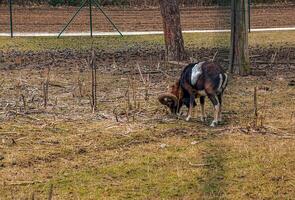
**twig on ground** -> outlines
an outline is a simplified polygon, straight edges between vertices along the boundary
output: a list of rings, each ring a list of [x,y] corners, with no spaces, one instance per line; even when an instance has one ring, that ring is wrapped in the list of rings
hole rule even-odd
[[[30,119],[31,120],[40,121],[42,120],[37,118],[24,114],[26,113],[21,113],[11,110],[7,113],[13,113],[11,114],[17,115]]]
[[[196,164],[189,162],[189,165],[195,167],[203,167],[210,166],[213,164],[206,164],[204,163]]]
[[[37,184],[40,183],[44,183],[48,181],[46,180],[35,180],[33,181],[23,181],[9,182],[11,183],[4,182],[3,185],[14,186],[29,185]]]
[[[253,100],[254,112],[254,119],[253,124],[254,122],[254,127],[257,127],[258,119],[258,115],[257,100],[257,87],[254,87],[254,93],[253,98],[254,96]]]

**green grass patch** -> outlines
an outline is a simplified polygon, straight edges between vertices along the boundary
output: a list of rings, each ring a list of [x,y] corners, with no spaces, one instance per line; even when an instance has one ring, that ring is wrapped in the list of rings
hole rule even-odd
[[[0,49],[7,51],[11,50],[30,51],[38,51],[55,49],[59,50],[68,49],[86,50],[91,48],[92,44],[95,48],[108,51],[111,51],[123,49],[129,49],[138,47],[145,48],[154,48],[163,47],[164,43],[162,35],[147,35],[143,36],[126,36],[122,37],[116,36],[103,36],[91,38],[89,37],[63,37],[59,39],[52,37],[16,37],[12,39],[7,37],[0,37]],[[185,46],[192,48],[201,48],[228,47],[230,43],[230,33],[187,33],[184,34]],[[294,31],[286,31],[284,32],[258,32],[249,34],[249,40],[250,46],[280,46],[294,46],[295,42]]]
[[[224,152],[224,148],[215,144],[213,143],[215,142],[209,141],[211,142],[207,144],[206,152],[207,152],[203,159],[204,159],[205,164],[207,164],[205,171],[204,169],[203,179],[204,177],[203,191],[204,199],[225,199],[225,190],[227,186],[227,184],[225,178],[225,166],[224,166],[226,162],[225,157],[226,153]]]

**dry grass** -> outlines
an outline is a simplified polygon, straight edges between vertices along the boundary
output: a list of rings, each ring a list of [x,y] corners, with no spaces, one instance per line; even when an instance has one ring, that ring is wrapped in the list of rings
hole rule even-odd
[[[287,84],[294,80],[294,65],[277,65],[277,61],[286,61],[279,51],[276,61],[271,65],[257,65],[266,71],[266,76],[232,77],[224,98],[224,122],[217,128],[208,127],[212,118],[212,107],[210,103],[205,103],[209,121],[204,124],[199,121],[199,107],[191,122],[184,122],[184,115],[179,119],[168,114],[167,110],[157,102],[157,96],[167,89],[167,85],[173,82],[178,76],[180,68],[142,61],[147,57],[132,57],[133,61],[125,65],[119,62],[112,62],[111,68],[107,61],[100,63],[98,71],[98,112],[92,113],[89,97],[91,93],[91,71],[79,62],[58,57],[50,72],[47,109],[43,105],[42,82],[47,79],[44,66],[50,58],[35,59],[39,55],[27,56],[25,63],[16,59],[17,55],[0,59],[1,68],[0,75],[0,199],[43,199],[48,197],[51,184],[53,187],[53,199],[284,199],[293,199],[295,195],[295,179],[294,175],[295,165],[295,88]],[[0,37],[0,45],[5,50],[16,49],[21,51],[31,49],[35,51],[54,48],[76,48],[87,49],[91,43],[90,39],[85,39],[75,44],[76,39],[70,38],[59,40],[44,38],[18,38],[14,40],[4,40]],[[153,36],[144,41],[145,37],[128,38],[120,42],[113,39],[113,43],[107,45],[108,40],[94,39],[95,47],[105,49],[132,48],[132,40],[147,48],[159,45],[160,38]],[[294,39],[278,37],[277,33],[257,33],[255,39],[260,45],[272,43],[281,47],[288,39],[291,52]],[[207,42],[193,34],[185,36],[189,47],[210,47],[218,40],[212,35],[208,35]],[[253,88],[258,87],[258,121],[259,127],[253,127]],[[157,73],[140,75],[134,61],[138,62],[142,66],[142,71],[153,71],[157,68]],[[268,61],[273,52],[266,52],[260,60]],[[267,41],[266,37],[275,36],[274,41]],[[73,52],[59,53],[68,57]],[[282,35],[295,36],[285,31]],[[27,64],[34,58],[33,66]],[[290,62],[295,57],[290,53]],[[129,71],[129,75],[120,73]],[[128,57],[121,60],[130,61]],[[130,72],[138,72],[133,76]],[[146,85],[141,84],[145,79]]]
[[[150,101],[145,101],[145,89],[140,86],[141,78],[138,74],[134,78],[136,98],[140,105],[129,110],[129,124],[126,118],[126,99],[125,94],[128,88],[126,75],[99,74],[98,79],[99,85],[99,98],[98,113],[92,114],[87,95],[80,97],[76,95],[76,81],[77,71],[58,68],[51,71],[50,81],[60,86],[49,86],[49,101],[47,110],[43,110],[41,83],[43,70],[31,69],[9,70],[1,71],[1,77],[11,77],[1,81],[1,99],[0,152],[4,159],[0,161],[1,199],[28,199],[33,193],[36,198],[47,198],[50,185],[53,184],[53,195],[55,199],[171,199],[291,199],[295,196],[294,190],[295,178],[292,172],[295,168],[295,137],[294,133],[295,123],[294,112],[294,103],[295,88],[287,85],[292,76],[279,75],[267,77],[258,77],[232,78],[225,96],[224,109],[224,124],[215,129],[209,128],[207,124],[203,124],[196,118],[191,122],[185,122],[167,114],[165,110],[156,100],[156,96],[166,88],[167,82],[172,82],[175,75],[165,76],[161,74],[150,75]],[[257,129],[250,128],[253,118],[253,87],[258,86],[258,106],[260,115],[264,115],[263,128]],[[41,111],[36,114],[14,115],[12,111],[20,112],[16,105],[22,108],[22,101],[17,98],[21,92],[29,100],[34,90],[36,101],[28,103],[29,110]],[[86,70],[80,74],[85,86],[83,93],[90,94],[90,71]],[[114,106],[118,108],[118,123],[113,112]],[[207,103],[207,112],[212,116],[211,104]],[[268,90],[263,87],[267,84]]]

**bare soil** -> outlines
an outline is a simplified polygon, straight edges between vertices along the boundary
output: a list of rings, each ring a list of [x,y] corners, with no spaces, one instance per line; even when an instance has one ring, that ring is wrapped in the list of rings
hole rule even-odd
[[[14,31],[19,32],[59,32],[70,18],[75,12],[77,8],[71,7],[49,8],[51,7],[16,7],[13,12],[14,20]],[[146,8],[142,9],[130,8],[105,8],[105,11],[111,18],[121,31],[158,31],[162,30],[162,22],[159,10],[158,8]],[[181,9],[181,17],[183,30],[206,29],[228,29],[230,24],[230,8],[214,7],[186,7]],[[295,9],[295,5],[284,5],[280,6],[259,6],[253,7],[251,15],[251,28],[290,27],[295,26],[295,20],[294,15]],[[89,20],[87,7],[77,16],[67,31],[74,32],[89,31]],[[93,16],[94,31],[115,31],[112,27],[101,13],[96,9]],[[0,32],[9,32],[9,15],[7,7],[0,7]]]

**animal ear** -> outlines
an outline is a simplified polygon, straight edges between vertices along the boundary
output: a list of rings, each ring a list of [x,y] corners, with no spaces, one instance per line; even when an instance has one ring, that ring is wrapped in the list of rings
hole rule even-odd
[[[177,106],[178,102],[178,100],[176,96],[172,94],[162,94],[164,95],[160,95],[158,98],[158,99],[160,103],[169,107],[173,106]]]

